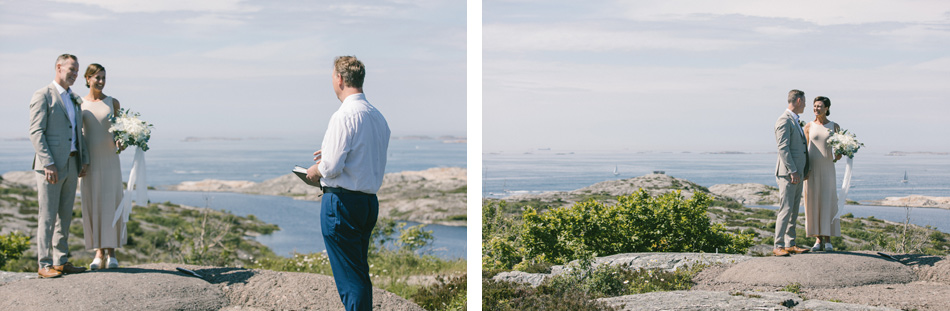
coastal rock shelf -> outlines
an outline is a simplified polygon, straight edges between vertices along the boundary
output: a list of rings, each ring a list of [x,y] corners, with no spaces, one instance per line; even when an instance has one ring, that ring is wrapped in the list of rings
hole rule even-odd
[[[433,168],[421,171],[409,171],[385,174],[381,189],[377,192],[380,203],[380,216],[429,224],[437,224],[453,226],[464,226],[466,222],[466,210],[467,170],[463,168],[451,167],[449,168]],[[233,192],[250,194],[291,196],[297,199],[320,201],[322,193],[319,188],[308,186],[292,173],[257,183],[248,181],[208,180],[184,182],[180,184],[165,187],[166,190],[177,191],[206,191]]]

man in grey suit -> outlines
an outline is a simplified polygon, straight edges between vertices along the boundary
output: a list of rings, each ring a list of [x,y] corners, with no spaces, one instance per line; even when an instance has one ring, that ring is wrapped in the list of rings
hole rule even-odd
[[[37,235],[38,275],[43,278],[57,277],[65,273],[78,273],[86,270],[82,267],[76,267],[68,262],[69,250],[67,242],[79,176],[83,176],[90,162],[89,155],[82,139],[82,121],[81,98],[73,94],[69,88],[75,81],[78,75],[78,61],[75,55],[63,54],[56,59],[54,82],[34,92],[30,105],[30,139],[35,150],[33,165],[36,175],[39,209]]]
[[[806,141],[799,116],[804,110],[805,106],[804,92],[796,89],[789,92],[787,109],[777,120],[775,126],[775,134],[778,151],[778,158],[776,168],[776,178],[780,195],[780,209],[778,210],[775,230],[773,254],[777,256],[787,256],[791,253],[807,253],[809,249],[798,247],[795,242],[796,232],[796,222],[799,212],[803,189],[803,180],[807,175],[808,170]]]

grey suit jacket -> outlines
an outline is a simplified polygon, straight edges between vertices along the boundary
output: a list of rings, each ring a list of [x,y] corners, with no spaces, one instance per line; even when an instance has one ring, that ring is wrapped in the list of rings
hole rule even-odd
[[[791,113],[786,110],[777,120],[775,126],[775,134],[778,151],[778,159],[776,167],[776,176],[781,177],[788,176],[793,173],[799,173],[800,177],[804,178],[808,171],[806,140],[795,121]]]
[[[30,103],[30,125],[29,132],[31,141],[36,152],[32,166],[34,170],[42,170],[51,163],[54,163],[58,171],[64,172],[71,148],[72,132],[76,133],[80,163],[84,165],[90,163],[88,151],[82,138],[82,111],[80,106],[82,102],[81,98],[73,94],[72,98],[74,102],[76,126],[72,126],[65,108],[65,104],[57,91],[56,86],[52,83],[40,89],[34,93]]]

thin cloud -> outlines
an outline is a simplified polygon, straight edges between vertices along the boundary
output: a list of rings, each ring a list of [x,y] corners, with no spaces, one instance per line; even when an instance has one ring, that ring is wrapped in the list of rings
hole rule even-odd
[[[730,50],[738,48],[748,44],[743,42],[725,39],[688,37],[673,33],[654,31],[616,30],[606,29],[594,26],[578,24],[552,23],[523,25],[511,24],[496,24],[483,26],[486,50],[497,51],[586,51],[590,52],[651,50],[675,50],[698,51]]]
[[[174,0],[152,1],[107,0],[52,0],[58,2],[80,4],[95,6],[116,13],[151,13],[181,11],[206,12],[219,12],[246,13],[259,11],[259,7],[248,5],[242,0]]]
[[[100,20],[107,18],[103,14],[97,15],[73,12],[53,12],[48,14],[49,17],[55,20],[63,21],[80,22],[84,22]]]
[[[797,1],[793,3],[783,4],[770,1],[747,0],[729,1],[694,1],[687,3],[676,1],[647,0],[649,1],[616,1],[616,5],[623,8],[625,17],[636,20],[653,21],[688,19],[700,19],[717,15],[739,15],[757,17],[802,20],[819,25],[833,25],[890,22],[914,23],[921,22],[947,22],[950,9],[950,2],[935,0],[841,0],[835,1],[813,0]]]
[[[205,14],[203,15],[190,18],[170,20],[167,23],[173,24],[177,24],[210,27],[216,27],[220,26],[227,27],[234,27],[247,24],[245,20],[241,18],[233,16],[229,16],[218,14]]]

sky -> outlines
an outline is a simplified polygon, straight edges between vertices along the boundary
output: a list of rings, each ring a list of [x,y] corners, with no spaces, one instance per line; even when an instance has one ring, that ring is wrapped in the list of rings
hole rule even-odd
[[[775,152],[774,123],[787,105],[787,95],[790,89],[804,90],[807,104],[802,120],[813,121],[812,102],[817,95],[831,98],[831,120],[856,134],[868,152],[915,151],[950,152],[950,2],[907,0],[773,1],[639,1],[487,0],[483,4],[483,152],[522,152],[542,148],[572,150],[699,151]]]
[[[368,68],[363,88],[368,100],[386,116],[393,135],[466,136],[466,10],[464,2],[427,0],[300,1],[185,0],[159,1],[101,0],[0,0],[0,107],[0,139],[26,138],[29,125],[29,103],[32,93],[53,81],[55,58],[64,52],[78,55],[81,76],[90,63],[101,63],[107,70],[106,94],[120,100],[122,106],[141,113],[143,119],[154,124],[153,139],[180,139],[187,137],[303,137],[320,142],[330,116],[340,105],[330,85],[333,57],[355,54]],[[78,95],[89,93],[81,77],[72,88]]]

